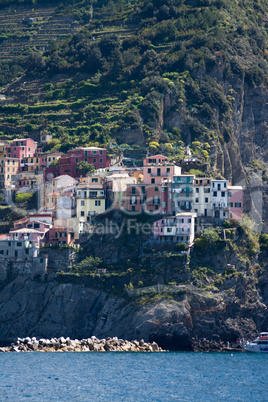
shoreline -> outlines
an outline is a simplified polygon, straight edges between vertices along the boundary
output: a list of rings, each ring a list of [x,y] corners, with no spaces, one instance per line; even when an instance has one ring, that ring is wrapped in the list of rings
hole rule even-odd
[[[221,352],[225,353],[230,352],[240,353],[245,351],[241,348],[240,344],[234,343],[225,345],[224,343],[206,340],[194,341],[192,350],[169,350],[163,349],[155,342],[150,343],[143,340],[139,340],[129,341],[121,339],[108,337],[104,339],[99,339],[93,336],[91,338],[83,339],[82,340],[66,338],[62,337],[58,338],[45,339],[41,338],[39,340],[35,337],[17,338],[17,341],[9,346],[0,347],[0,352],[65,352],[170,352]]]
[[[132,341],[123,340],[116,337],[103,339],[99,339],[94,336],[90,338],[79,340],[78,339],[72,340],[69,337],[65,338],[64,337],[47,339],[42,339],[37,340],[35,337],[17,338],[17,341],[9,346],[4,347],[0,347],[0,352],[107,352],[111,351],[124,352],[166,352],[154,342],[148,343],[143,340],[139,341],[136,340]]]

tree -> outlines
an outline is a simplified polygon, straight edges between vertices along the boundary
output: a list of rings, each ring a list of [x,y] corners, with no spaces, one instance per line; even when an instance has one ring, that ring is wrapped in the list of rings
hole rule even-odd
[[[37,72],[45,69],[46,65],[45,61],[42,56],[39,52],[31,52],[27,59],[27,63],[26,64],[29,71],[33,72]]]
[[[201,237],[202,238],[196,238],[194,243],[197,248],[198,249],[203,250],[212,249],[216,247],[220,239],[219,235],[218,234],[215,230],[210,229],[206,229],[208,230],[205,230]]]
[[[102,260],[101,259],[97,257],[95,258],[91,256],[89,257],[87,257],[74,267],[74,272],[81,273],[87,273],[92,271],[96,269],[102,262]]]
[[[77,165],[75,170],[83,175],[87,175],[88,173],[92,173],[96,170],[94,165],[87,163],[89,162],[84,161],[80,161]]]
[[[28,202],[33,196],[33,193],[17,193],[15,197],[15,202],[20,204]]]

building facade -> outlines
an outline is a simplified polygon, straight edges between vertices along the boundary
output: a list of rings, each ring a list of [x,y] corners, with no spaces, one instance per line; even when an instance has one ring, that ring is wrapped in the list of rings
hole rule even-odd
[[[174,216],[165,217],[153,223],[153,230],[154,238],[160,242],[183,242],[191,245],[194,239],[195,229],[195,219],[197,215],[194,213],[179,213]]]

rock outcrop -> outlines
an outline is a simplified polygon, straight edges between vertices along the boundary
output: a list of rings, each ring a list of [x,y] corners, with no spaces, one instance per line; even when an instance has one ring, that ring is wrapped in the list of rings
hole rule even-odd
[[[9,347],[0,348],[0,352],[37,352],[35,351],[44,352],[112,352],[163,352],[164,350],[155,343],[147,343],[143,340],[139,341],[135,340],[132,342],[117,338],[117,337],[103,339],[99,339],[94,336],[90,338],[79,340],[78,339],[72,340],[68,337],[66,338],[62,336],[60,338],[42,339],[42,338],[38,340],[36,337],[17,338],[17,341]]]

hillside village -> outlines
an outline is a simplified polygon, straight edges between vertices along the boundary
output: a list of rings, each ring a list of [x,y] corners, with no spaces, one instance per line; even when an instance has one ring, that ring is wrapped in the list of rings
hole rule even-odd
[[[159,154],[145,157],[139,166],[126,166],[130,164],[121,157],[109,160],[106,148],[92,147],[77,147],[64,154],[59,152],[47,153],[42,152],[42,145],[51,139],[42,134],[39,144],[31,138],[15,139],[10,142],[2,140],[0,146],[0,164],[1,168],[0,185],[7,204],[11,205],[16,194],[30,194],[37,191],[38,197],[38,210],[29,212],[24,218],[14,221],[13,226],[8,233],[0,235],[0,255],[7,259],[38,261],[39,272],[45,272],[48,262],[46,258],[40,257],[39,253],[42,248],[61,247],[80,248],[80,236],[93,233],[97,226],[95,220],[96,216],[112,210],[122,210],[134,219],[138,214],[146,213],[155,218],[148,236],[148,241],[159,243],[183,243],[185,249],[192,245],[196,234],[214,226],[219,226],[226,220],[232,218],[240,220],[243,214],[243,188],[239,186],[232,186],[228,180],[192,174],[182,174],[182,167],[170,162],[167,156]],[[184,161],[190,165],[194,161],[188,146]]]

